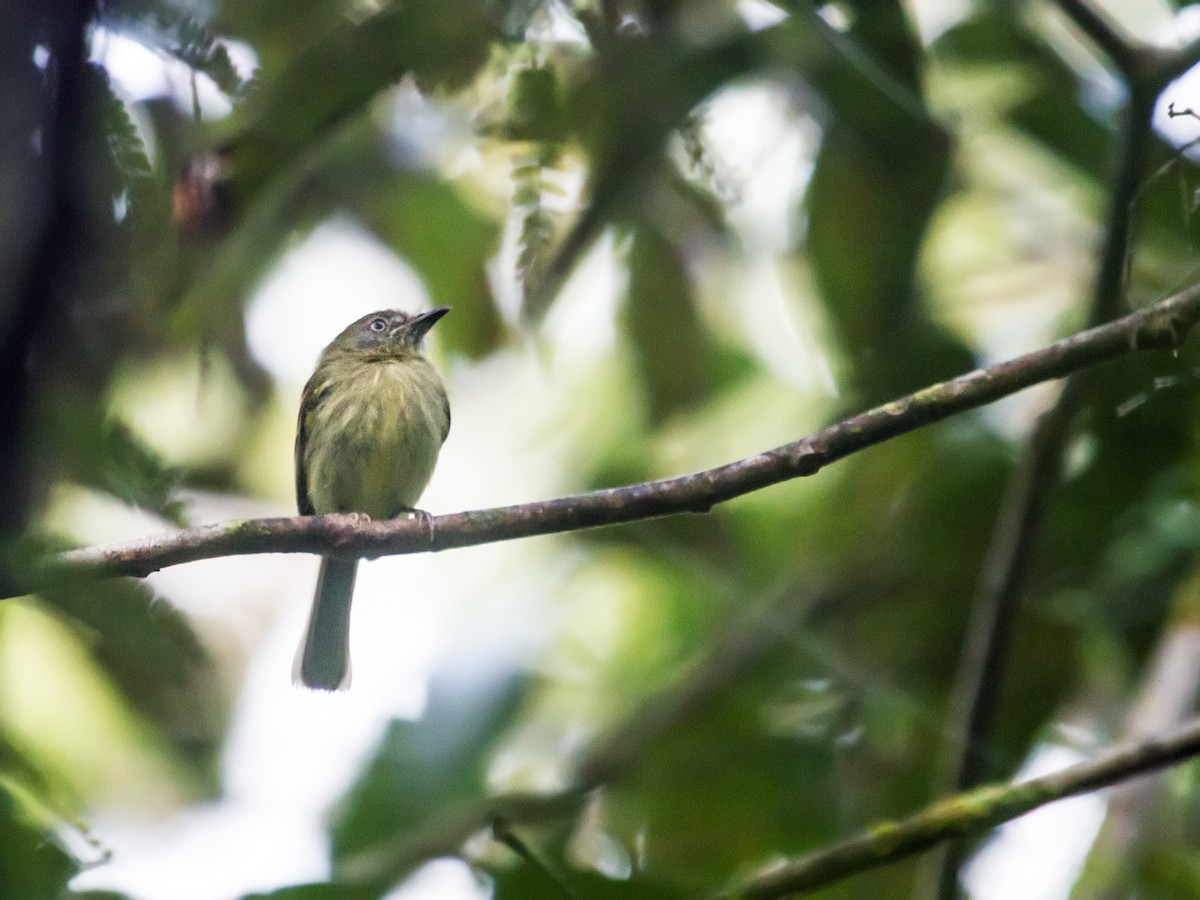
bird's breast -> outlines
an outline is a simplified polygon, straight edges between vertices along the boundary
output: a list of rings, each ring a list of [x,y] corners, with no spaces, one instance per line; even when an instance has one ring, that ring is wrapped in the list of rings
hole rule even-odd
[[[401,361],[375,361],[357,366],[330,386],[312,421],[305,451],[309,492],[316,512],[364,512],[375,518],[389,518],[415,506],[430,479],[448,427],[444,386],[432,366],[420,358]]]

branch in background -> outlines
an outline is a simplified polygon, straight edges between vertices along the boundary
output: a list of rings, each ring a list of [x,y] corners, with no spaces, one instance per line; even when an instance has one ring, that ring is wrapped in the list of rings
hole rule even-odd
[[[976,834],[1052,802],[1088,792],[1188,760],[1200,753],[1200,718],[1164,736],[1112,749],[1094,760],[1019,784],[985,787],[945,798],[902,820],[879,823],[849,839],[778,866],[714,896],[710,900],[771,900],[820,888],[867,869],[875,868],[910,856],[946,840]]]
[[[1132,80],[1135,75],[1139,48],[1118,32],[1116,28],[1086,0],[1057,0],[1058,6],[1105,54],[1127,80]]]
[[[495,837],[495,823],[532,825],[571,818],[583,807],[590,792],[616,779],[653,743],[751,671],[792,634],[817,597],[816,588],[789,590],[770,602],[758,618],[733,624],[715,639],[701,657],[678,682],[645,700],[625,721],[591,742],[574,762],[571,783],[552,793],[511,792],[464,805],[439,815],[418,832],[357,855],[339,868],[339,884],[377,889],[381,895],[409,874],[419,864],[434,857],[457,854],[472,836],[491,826]]]
[[[719,695],[759,663],[780,644],[790,640],[817,599],[817,590],[790,590],[773,602],[762,620],[743,623],[720,634],[705,655],[675,687],[647,700],[637,713],[593,743],[576,765],[576,782],[582,790],[590,790],[611,781],[632,764],[658,738],[702,710],[712,698]]]
[[[1051,488],[1057,478],[1061,454],[1079,398],[1078,380],[1068,384],[1055,407],[1045,413],[1036,426],[1028,447],[1009,482],[995,523],[968,624],[951,723],[957,730],[944,783],[947,789],[963,790],[976,784],[985,777],[986,752],[1011,643],[1012,631]],[[949,877],[957,871],[958,858]],[[943,890],[942,898],[953,896]]]
[[[1024,456],[1007,485],[973,603],[956,687],[952,723],[957,723],[958,734],[944,762],[945,782],[959,791],[979,783],[1011,646],[1012,631],[1051,490],[1055,484],[1073,419],[1085,400],[1086,386],[1078,375],[1069,380],[1056,404],[1038,420]],[[1104,240],[1087,320],[1092,327],[1117,315],[1125,297],[1125,275],[1131,250],[1136,201],[1153,139],[1152,118],[1158,96],[1173,77],[1191,66],[1200,54],[1200,46],[1193,44],[1176,53],[1167,53],[1126,40],[1084,0],[1059,0],[1059,6],[1109,57],[1128,82],[1130,98],[1124,114],[1117,165],[1109,193]],[[957,897],[958,872],[964,860],[965,847],[953,846],[931,864],[938,869],[933,896],[946,900]]]
[[[1132,89],[1138,89],[1156,97],[1174,80],[1182,75],[1200,61],[1200,39],[1195,39],[1175,51],[1141,43],[1123,34],[1086,0],[1055,0],[1061,11],[1102,50]]]
[[[1157,79],[1157,83],[1164,89],[1172,82],[1200,62],[1200,38],[1196,38],[1174,53],[1159,53],[1152,55],[1151,72],[1151,77]]]
[[[369,557],[447,549],[636,521],[685,512],[706,512],[714,505],[790,479],[810,475],[849,455],[965,411],[979,407],[1029,387],[1135,351],[1177,348],[1200,319],[1200,284],[1115,322],[1081,332],[1023,356],[934,385],[849,418],[792,443],[718,467],[683,476],[526,504],[431,517],[372,522],[357,514],[237,520],[153,536],[121,544],[75,550],[54,558],[40,576],[51,577],[64,572],[100,576],[142,576],[167,566],[220,556],[286,552]]]
[[[616,34],[621,26],[624,19],[624,13],[621,7],[619,0],[600,0],[599,7],[607,30],[609,34]]]
[[[1088,326],[1098,325],[1117,316],[1127,302],[1126,277],[1132,252],[1132,238],[1137,199],[1149,160],[1153,137],[1152,122],[1158,93],[1131,87],[1130,101],[1125,111],[1117,168],[1108,198],[1104,244],[1101,253],[1100,264],[1093,287],[1088,319]]]
[[[1142,740],[1178,726],[1193,714],[1200,686],[1200,568],[1176,590],[1171,620],[1149,663],[1142,687],[1125,723],[1124,738],[1130,741]],[[1146,823],[1152,816],[1163,791],[1161,779],[1146,778],[1124,784],[1110,795],[1104,822],[1093,844],[1081,876],[1072,894],[1072,900],[1120,900],[1133,894],[1129,879],[1146,844]]]
[[[506,819],[498,816],[492,823],[493,838],[506,846],[530,866],[539,872],[557,891],[566,900],[574,900],[574,896],[568,887],[565,880],[554,866],[545,861],[533,848],[514,832]]]

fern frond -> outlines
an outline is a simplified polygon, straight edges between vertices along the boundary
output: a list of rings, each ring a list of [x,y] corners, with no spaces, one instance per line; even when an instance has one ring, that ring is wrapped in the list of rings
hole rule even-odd
[[[553,214],[545,208],[543,200],[546,189],[546,171],[554,168],[559,159],[560,149],[556,144],[545,143],[540,145],[536,154],[515,167],[513,203],[521,216],[516,272],[517,279],[523,285],[531,273],[535,272],[546,260],[555,230],[555,220]]]
[[[222,92],[232,97],[241,95],[246,82],[237,71],[220,36],[194,15],[161,4],[142,1],[107,5],[99,23],[114,31],[126,34],[143,44],[177,59],[194,71],[208,76]]]

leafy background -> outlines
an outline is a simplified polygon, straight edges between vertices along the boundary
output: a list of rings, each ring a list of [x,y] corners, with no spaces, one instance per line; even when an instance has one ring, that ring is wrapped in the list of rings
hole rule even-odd
[[[33,347],[10,392],[4,580],[18,594],[40,552],[197,522],[290,510],[290,432],[299,389],[317,351],[345,322],[380,305],[451,304],[431,351],[450,382],[455,428],[424,506],[445,512],[634,482],[715,464],[790,440],[841,415],[1046,341],[1086,320],[1124,100],[1122,80],[1054,5],[853,0],[841,4],[496,0],[278,3],[116,0],[101,5],[58,132],[48,114],[70,2],[21,12],[2,40],[13,132],[2,139],[5,348]],[[348,696],[308,697],[289,687],[289,658],[312,586],[308,563],[264,557],[193,564],[146,581],[61,582],[0,606],[0,895],[380,897],[413,875],[406,896],[669,898],[702,895],[763,865],[913,809],[942,792],[956,667],[1000,498],[1036,416],[1055,396],[1043,389],[904,437],[820,473],[691,517],[369,565],[356,604],[356,684]],[[1196,687],[1197,410],[1194,347],[1172,357],[1128,358],[1098,372],[1070,439],[1029,576],[984,768],[1001,779],[1052,752],[1086,755],[1129,730],[1146,704],[1191,710]],[[1069,870],[1045,896],[1193,897],[1200,891],[1194,766],[1163,776],[1153,803],[1113,803],[1086,865],[1081,854],[1105,809],[1098,805],[1046,870]],[[1136,201],[1123,303],[1137,307],[1195,277],[1195,165],[1158,134]],[[600,785],[581,802],[489,832],[485,798],[515,791],[556,791],[591,772]],[[1175,46],[1197,22],[1186,3],[1112,2],[1103,8],[1138,38]],[[920,896],[921,860],[871,871],[824,889],[821,897]],[[69,227],[39,238],[65,207],[46,173],[70,179]],[[1152,676],[1172,647],[1183,662],[1164,686]],[[967,872],[974,897],[1014,888]],[[166,72],[161,88],[137,89],[130,71]],[[1177,144],[1190,122],[1155,117]],[[1160,99],[1188,107],[1183,83]]]

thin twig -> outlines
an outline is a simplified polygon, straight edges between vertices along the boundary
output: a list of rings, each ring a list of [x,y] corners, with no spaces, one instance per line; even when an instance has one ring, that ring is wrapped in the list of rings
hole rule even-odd
[[[1158,96],[1172,81],[1181,76],[1200,61],[1200,38],[1194,39],[1179,49],[1173,50],[1147,45],[1123,34],[1086,0],[1057,0],[1057,5],[1109,58],[1131,88],[1138,88],[1151,95]]]
[[[984,752],[1009,649],[1012,625],[1047,499],[1070,429],[1070,423],[1085,395],[1079,377],[1070,379],[1055,406],[1038,421],[1024,458],[1008,485],[972,610],[957,689],[956,707],[962,730],[954,755],[952,784],[960,790],[975,784],[980,777]],[[1122,130],[1124,141],[1109,198],[1105,239],[1087,323],[1095,325],[1117,315],[1122,301],[1136,215],[1136,202],[1153,137],[1151,120],[1158,97],[1171,81],[1200,61],[1200,39],[1176,51],[1163,51],[1126,40],[1084,0],[1059,0],[1059,7],[1107,53],[1128,82],[1130,95]],[[935,896],[943,900],[955,897],[963,847],[952,847],[935,864],[940,867]]]
[[[406,519],[372,522],[357,516],[322,516],[237,520],[162,534],[120,544],[80,549],[58,555],[38,574],[45,579],[65,571],[96,576],[142,576],[167,566],[220,556],[291,552],[367,557],[425,552],[624,523],[686,512],[705,512],[717,504],[787,480],[813,474],[828,465],[867,448],[1038,384],[1132,352],[1178,347],[1200,318],[1200,284],[1115,322],[1075,334],[1036,351],[931,386],[831,425],[792,443],[693,474],[527,504],[430,517],[427,522]]]
[[[1087,387],[1079,374],[1069,379],[1057,401],[1037,422],[1024,455],[1007,486],[971,610],[955,692],[953,720],[960,728],[956,743],[948,751],[945,779],[954,789],[962,790],[977,784],[983,776],[984,753],[989,744],[1001,685],[1005,677],[1014,621],[1031,567],[1031,556],[1040,538],[1041,526],[1075,415],[1084,402]],[[1104,240],[1088,313],[1088,325],[1095,326],[1117,315],[1126,296],[1125,281],[1136,214],[1135,205],[1153,141],[1152,120],[1156,99],[1165,82],[1161,80],[1162,58],[1122,38],[1082,0],[1059,0],[1060,7],[1105,50],[1129,82],[1130,97],[1122,124],[1122,141],[1109,197]],[[954,844],[930,864],[938,869],[933,896],[945,900],[956,897],[958,875],[966,849]],[[1147,57],[1156,62],[1149,74],[1139,67]]]
[[[1126,274],[1133,251],[1132,238],[1137,211],[1135,205],[1149,160],[1154,137],[1152,124],[1157,94],[1131,88],[1130,101],[1125,113],[1122,131],[1123,139],[1118,158],[1118,163],[1108,200],[1105,239],[1101,252],[1100,267],[1094,281],[1088,324],[1097,325],[1117,316],[1126,297]]]
[[[1137,51],[1136,46],[1127,38],[1119,33],[1114,26],[1085,0],[1058,0],[1058,6],[1111,60],[1124,76],[1131,80],[1136,77]]]
[[[1200,686],[1200,626],[1196,623],[1200,607],[1200,570],[1195,570],[1175,591],[1171,621],[1159,638],[1157,647],[1148,662],[1137,698],[1126,715],[1122,738],[1136,742],[1179,726],[1193,717]],[[1137,893],[1130,881],[1139,868],[1139,861],[1154,842],[1148,827],[1167,788],[1160,777],[1131,780],[1110,793],[1104,822],[1071,894],[1072,900],[1121,900]]]
[[[557,890],[567,900],[575,899],[565,880],[559,872],[549,864],[518,835],[514,832],[508,820],[502,817],[496,817],[492,823],[492,832],[496,840],[508,847],[529,865],[540,872]]]
[[[1017,612],[1032,568],[1032,556],[1041,536],[1041,528],[1075,416],[1083,403],[1086,392],[1082,374],[1069,378],[1055,405],[1040,416],[1021,460],[1008,483],[995,524],[968,623],[952,719],[962,726],[951,752],[951,776],[947,781],[953,789],[964,790],[978,784],[985,775],[986,752],[991,740],[1001,687],[1005,679]],[[1096,282],[1095,298],[1089,318],[1095,319],[1102,310],[1117,304],[1124,266],[1121,254],[1112,252],[1128,239],[1128,224],[1122,215],[1123,225],[1109,229],[1102,269],[1103,279]],[[950,900],[958,895],[958,874],[965,859],[966,846],[950,845],[941,861],[936,898]]]
[[[717,894],[709,900],[767,900],[811,891],[863,871],[906,858],[948,839],[979,833],[1052,802],[1082,794],[1187,760],[1200,753],[1200,718],[1161,737],[1112,749],[1092,761],[1073,766],[1050,775],[1015,784],[980,788],[941,799],[905,819],[878,823],[847,840],[820,849],[751,878]]]
[[[955,720],[962,726],[953,754],[958,757],[949,786],[962,790],[979,783],[1000,687],[1005,674],[1013,623],[1031,566],[1031,555],[1040,537],[1041,523],[1075,414],[1083,402],[1085,385],[1078,376],[1070,379],[1053,407],[1038,420],[1021,462],[1009,482],[992,535],[971,614],[958,683]],[[1110,202],[1107,233],[1088,318],[1093,325],[1110,317],[1120,305],[1133,201],[1149,147],[1149,112],[1139,109],[1128,117],[1126,142]],[[948,885],[938,895],[945,898],[953,895]]]

